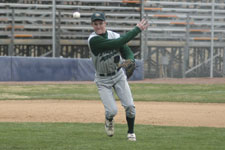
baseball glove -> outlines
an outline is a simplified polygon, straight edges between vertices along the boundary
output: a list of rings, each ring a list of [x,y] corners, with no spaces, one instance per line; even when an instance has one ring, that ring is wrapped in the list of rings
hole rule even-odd
[[[119,65],[120,68],[124,68],[127,78],[128,79],[131,77],[135,69],[136,65],[135,66],[135,61],[130,59],[128,59],[126,60]]]

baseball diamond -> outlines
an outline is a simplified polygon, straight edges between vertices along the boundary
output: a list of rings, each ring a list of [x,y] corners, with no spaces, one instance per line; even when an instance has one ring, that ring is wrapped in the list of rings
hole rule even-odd
[[[225,150],[225,31],[225,5],[224,0],[104,0],[1,0],[0,5],[0,150],[100,150],[163,150],[167,149],[176,150]]]

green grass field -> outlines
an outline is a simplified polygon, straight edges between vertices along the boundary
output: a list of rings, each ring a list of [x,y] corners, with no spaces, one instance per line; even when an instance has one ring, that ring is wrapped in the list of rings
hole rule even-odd
[[[122,125],[116,124],[115,129],[115,136],[111,137],[107,137],[103,129],[104,128],[103,124],[91,124],[69,123],[0,123],[0,149],[3,150],[224,150],[225,146],[224,142],[225,140],[225,128],[213,128],[197,127],[193,128],[189,127],[166,127],[146,125],[136,125],[136,129],[137,141],[135,142],[126,141],[126,125]]]
[[[115,129],[115,136],[111,138],[106,136],[104,129],[104,124],[70,123],[6,123],[0,122],[0,150],[225,150],[225,128],[193,127],[173,127],[144,125],[136,125],[135,130],[137,137],[137,142],[130,142],[126,140],[126,134],[127,126],[123,124],[116,124]],[[135,101],[161,101],[178,102],[225,103],[225,85],[174,85],[164,84],[130,84]],[[39,99],[43,100],[47,99],[80,100],[95,100],[100,99],[95,85],[91,84],[87,85],[83,84],[76,84],[68,85],[64,84],[56,85],[0,85],[0,100],[32,100]]]
[[[144,84],[138,83],[140,84],[130,84],[133,95],[135,101],[156,101],[179,102],[192,102],[215,103],[225,103],[225,85],[222,84],[218,85],[201,85],[197,84],[197,85],[192,84],[187,85],[165,84],[152,84],[142,83]],[[53,85],[0,85],[0,100],[23,100],[46,99],[50,99],[83,100],[98,100],[99,98],[98,92],[95,84],[74,84],[70,85],[66,84],[57,84]]]

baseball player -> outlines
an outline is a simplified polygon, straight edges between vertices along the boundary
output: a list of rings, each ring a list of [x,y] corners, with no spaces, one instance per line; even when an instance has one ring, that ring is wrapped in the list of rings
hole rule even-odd
[[[126,117],[128,128],[128,132],[127,137],[129,141],[136,141],[136,136],[134,132],[134,128],[135,116],[136,112],[134,103],[130,88],[127,81],[127,77],[124,71],[118,66],[125,60],[131,60],[131,62],[135,62],[134,56],[130,48],[125,44],[131,40],[143,30],[147,29],[148,25],[147,21],[144,19],[136,25],[133,29],[122,36],[119,34],[112,31],[106,29],[106,22],[104,13],[100,12],[94,12],[91,17],[91,24],[94,30],[90,35],[88,39],[88,45],[91,52],[92,60],[96,71],[95,76],[95,82],[97,86],[99,94],[105,109],[105,130],[108,136],[114,136],[114,123],[113,119],[117,113],[117,108],[114,96],[113,91],[117,94],[126,113]]]

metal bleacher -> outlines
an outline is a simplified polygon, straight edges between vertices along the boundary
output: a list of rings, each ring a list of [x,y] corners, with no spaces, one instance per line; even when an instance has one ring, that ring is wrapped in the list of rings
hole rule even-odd
[[[180,39],[185,40],[186,36],[188,15],[189,15],[189,24],[190,28],[189,32],[190,40],[194,41],[199,40],[206,40],[210,39],[211,31],[211,17],[212,19],[211,10],[211,3],[207,3],[199,2],[195,3],[191,2],[177,2],[147,1],[145,10],[148,11],[148,7],[154,6],[156,5],[160,10],[156,12],[149,12],[152,14],[151,19],[153,24],[158,27],[160,26],[157,31],[164,31],[169,32],[163,38],[169,39],[173,39],[177,40]],[[215,3],[215,20],[214,25],[215,29],[214,30],[215,40],[224,41],[225,25],[224,23],[225,19],[225,3]],[[161,35],[157,33],[157,35],[154,34],[151,36],[161,38]],[[153,27],[150,31],[156,31]]]
[[[138,20],[140,15],[135,13],[135,9],[132,7],[128,7],[120,0],[58,0],[56,3],[56,24],[58,41],[63,49],[71,49],[69,55],[67,51],[61,50],[61,55],[65,57],[88,57],[89,53],[87,49],[87,39],[90,33],[93,32],[90,22],[90,16],[95,11],[104,11],[107,15],[107,20],[110,29],[118,32],[123,33],[131,29],[136,24],[135,20]],[[0,55],[8,55],[6,51],[10,48],[10,44],[13,42],[15,46],[14,55],[25,56],[29,55],[36,56],[50,56],[52,37],[52,0],[16,0],[11,3],[5,2],[0,4],[0,39],[1,37],[0,46],[1,44]],[[38,54],[30,54],[27,48],[28,44],[29,46],[38,45],[44,47],[42,52],[39,50]],[[72,16],[73,11],[79,11],[81,14],[81,18],[75,20]],[[85,54],[74,54],[79,53],[80,49],[85,50]],[[20,45],[27,45],[24,50],[17,50],[25,47]],[[68,48],[67,44],[72,47],[73,48]]]
[[[139,1],[109,0],[62,0],[57,2],[57,16],[56,22],[60,21],[59,28],[60,26],[60,39],[65,40],[72,44],[75,40],[86,40],[92,29],[90,22],[90,15],[95,11],[101,11],[105,12],[107,16],[108,28],[109,28],[120,33],[124,33],[133,28],[140,19],[140,12]],[[169,1],[149,1],[145,0],[145,12],[148,16],[150,24],[148,37],[149,41],[179,41],[185,40],[186,36],[187,14],[189,14],[190,36],[190,40],[194,41],[199,40],[206,40],[210,38],[211,18],[211,3],[201,2]],[[52,36],[52,7],[51,0],[17,0],[17,3],[0,3],[0,31],[1,37],[10,37],[12,22],[12,8],[15,12],[15,37],[22,39],[24,34],[27,42],[31,42],[35,40],[35,43],[43,44],[42,38],[47,39],[50,41]],[[216,3],[215,16],[215,40],[222,41],[224,40],[225,24],[224,25],[225,16],[225,3]],[[71,14],[75,11],[81,11],[81,19],[73,19]],[[80,41],[80,45],[86,42]],[[61,15],[59,17],[59,11]]]
[[[179,62],[182,62],[182,52],[185,47],[189,47],[191,56],[195,55],[194,50],[205,48],[205,58],[198,63],[201,63],[208,59],[211,38],[212,16],[212,1],[210,0],[150,0],[144,0],[144,15],[149,21],[150,25],[148,29],[145,33],[145,43],[147,47],[145,56],[149,62],[147,66],[154,69],[152,76],[159,76],[161,72],[157,69],[160,63],[157,57],[163,55],[161,51],[165,52],[174,57],[174,63],[180,68]],[[56,29],[57,43],[61,53],[57,56],[70,57],[76,57],[85,58],[89,57],[89,53],[87,45],[87,39],[89,35],[93,30],[90,24],[90,17],[93,12],[97,11],[101,11],[106,14],[107,22],[107,28],[122,34],[132,29],[140,19],[141,8],[140,5],[140,0],[56,0]],[[9,55],[9,49],[12,48],[12,41],[14,46],[14,51],[13,55],[20,56],[51,56],[52,32],[52,0],[13,0],[15,1],[2,0],[0,3],[0,55],[3,56]],[[225,47],[225,2],[220,0],[215,0],[214,31],[214,47],[221,53],[219,62],[221,67],[222,59],[224,55],[222,51]],[[127,44],[131,46],[136,58],[141,58],[140,43],[140,35]],[[79,11],[81,14],[81,18],[75,20],[72,16],[73,11]],[[192,68],[196,65],[194,59],[187,68]],[[168,71],[171,77],[176,76],[176,74]],[[182,73],[178,71],[178,76],[181,76]]]
[[[129,12],[133,12],[133,8],[127,7],[118,7],[121,3],[121,1],[104,1],[104,5],[109,5],[108,7],[100,5],[91,5],[94,4],[103,3],[103,0],[92,1],[90,0],[74,1],[70,0],[62,0],[57,5],[57,9],[56,13],[57,17],[56,22],[59,23],[59,18],[61,23],[56,25],[60,26],[60,39],[67,39],[67,42],[75,42],[71,40],[87,39],[88,35],[92,32],[92,28],[90,25],[90,15],[95,11],[104,11],[109,19],[107,21],[110,25],[111,30],[112,29],[120,32],[124,32],[130,29],[132,27],[127,28],[128,25],[136,23],[132,20],[128,21],[132,17]],[[11,32],[12,20],[12,9],[14,9],[14,20],[15,24],[14,29],[15,30],[14,34],[17,35],[25,36],[25,38],[32,37],[32,40],[26,40],[31,42],[35,39],[41,39],[34,42],[38,44],[43,44],[42,38],[51,40],[52,34],[52,8],[51,1],[43,0],[35,1],[39,4],[29,3],[34,1],[23,0],[25,1],[18,1],[21,3],[0,3],[0,16],[1,14],[0,23],[0,29],[1,37],[10,37]],[[81,19],[76,19],[72,18],[72,13],[75,11],[81,11]],[[119,14],[115,14],[113,10],[117,10]],[[86,44],[86,43],[80,40],[80,44]],[[135,15],[137,20],[140,15]],[[118,3],[117,7],[110,4],[116,5]],[[121,12],[125,11],[125,13]],[[126,21],[123,20],[126,19]]]

